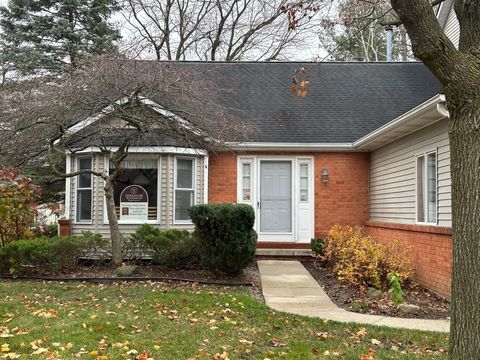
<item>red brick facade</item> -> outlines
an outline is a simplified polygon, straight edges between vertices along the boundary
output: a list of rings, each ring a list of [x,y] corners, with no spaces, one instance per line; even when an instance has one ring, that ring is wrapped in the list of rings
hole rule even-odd
[[[410,259],[415,269],[415,279],[421,284],[431,289],[444,297],[449,298],[451,291],[452,251],[452,233],[450,228],[430,226],[395,224],[372,221],[366,221],[365,227],[369,235],[381,242],[387,244],[394,240],[398,240],[406,247],[410,249]]]
[[[240,155],[263,155],[308,156],[314,157],[315,229],[315,236],[325,236],[333,224],[352,225],[364,224],[367,232],[380,242],[387,243],[397,239],[411,249],[411,260],[416,272],[415,278],[420,283],[441,295],[448,298],[450,294],[452,263],[452,250],[451,229],[438,227],[384,223],[368,221],[369,153],[320,153],[250,152]],[[232,153],[211,155],[209,166],[209,203],[237,202],[237,153]],[[296,248],[306,246],[292,243],[288,244],[274,243],[274,247]],[[322,180],[322,168],[329,169],[329,180],[326,184]],[[272,247],[272,243],[258,245],[260,247]]]
[[[369,153],[290,153],[281,152],[273,153],[249,152],[248,155],[314,156],[314,184],[315,198],[314,202],[315,212],[315,236],[325,236],[333,224],[362,224],[368,220],[368,187]],[[209,203],[216,203],[237,202],[237,154],[227,153],[211,155],[209,162]],[[322,181],[322,168],[329,169],[329,180],[327,184]]]

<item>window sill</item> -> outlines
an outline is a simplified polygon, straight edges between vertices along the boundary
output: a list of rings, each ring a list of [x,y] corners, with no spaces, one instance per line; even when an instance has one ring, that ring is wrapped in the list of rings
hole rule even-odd
[[[175,220],[173,224],[174,225],[193,225],[193,222],[188,220]]]

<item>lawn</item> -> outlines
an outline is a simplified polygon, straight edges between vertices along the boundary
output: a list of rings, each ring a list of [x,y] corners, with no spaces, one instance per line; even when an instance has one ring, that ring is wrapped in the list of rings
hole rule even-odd
[[[2,347],[0,354],[5,358],[60,359],[216,359],[324,359],[328,358],[361,359],[445,359],[448,338],[445,334],[341,324],[275,312],[250,296],[249,290],[244,288],[203,287],[192,285],[175,286],[158,283],[125,283],[109,285],[98,285],[74,283],[65,284],[32,282],[0,282],[0,340]]]

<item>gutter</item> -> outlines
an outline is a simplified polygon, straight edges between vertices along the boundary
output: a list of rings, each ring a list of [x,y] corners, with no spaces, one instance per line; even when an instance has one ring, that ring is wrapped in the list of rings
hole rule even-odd
[[[287,151],[285,150],[308,151],[350,151],[354,150],[353,143],[288,143],[266,142],[241,142],[239,143],[227,143],[232,149],[239,150],[249,150],[247,151],[257,150],[259,151],[264,150]]]

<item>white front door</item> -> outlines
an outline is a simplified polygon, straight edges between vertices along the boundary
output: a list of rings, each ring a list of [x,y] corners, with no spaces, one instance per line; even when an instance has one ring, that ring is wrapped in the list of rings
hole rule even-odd
[[[292,161],[262,161],[260,163],[260,197],[258,206],[259,210],[259,224],[261,233],[292,233]]]

